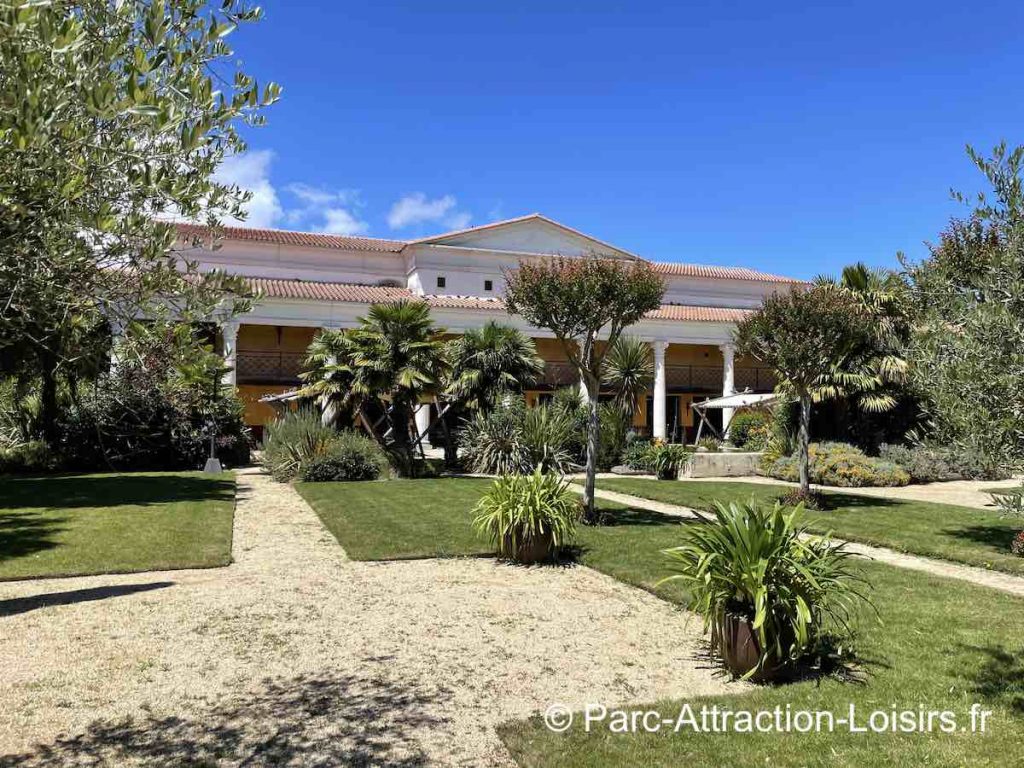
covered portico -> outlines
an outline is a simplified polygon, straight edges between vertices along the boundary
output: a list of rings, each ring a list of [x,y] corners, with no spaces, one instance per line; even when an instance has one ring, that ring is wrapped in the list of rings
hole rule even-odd
[[[732,341],[732,331],[743,310],[666,305],[629,329],[628,333],[649,343],[654,363],[654,382],[646,402],[642,402],[634,426],[640,431],[668,441],[692,439],[693,426],[690,402],[742,390],[771,391],[774,382],[769,371],[745,360],[738,363]],[[373,302],[411,298],[406,291],[397,288],[337,285],[325,294],[325,284],[314,284],[320,296],[315,299],[266,295],[252,313],[220,325],[220,347],[229,368],[225,382],[237,387],[246,408],[246,422],[257,428],[272,418],[275,412],[260,399],[295,387],[308,344],[321,328],[354,328]],[[527,392],[528,402],[537,402],[559,387],[575,384],[575,374],[558,341],[550,332],[527,325],[520,317],[507,315],[502,301],[473,298],[428,296],[414,298],[429,302],[436,324],[453,336],[492,320],[511,325],[533,338],[546,365],[543,378]],[[303,283],[288,281],[297,285],[269,286],[273,292],[297,292]],[[416,414],[425,429],[430,419],[428,406]],[[723,427],[727,425],[732,412],[723,412]]]

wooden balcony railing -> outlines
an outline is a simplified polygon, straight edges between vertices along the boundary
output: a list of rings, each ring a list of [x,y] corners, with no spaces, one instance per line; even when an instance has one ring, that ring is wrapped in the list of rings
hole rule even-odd
[[[679,365],[666,365],[666,382],[669,389],[693,392],[721,393],[723,384],[723,371],[721,366]],[[734,382],[737,390],[770,391],[775,387],[775,377],[770,368],[739,367],[735,369]],[[567,362],[550,362],[545,364],[545,372],[540,384],[546,387],[556,388],[575,384],[578,378],[571,364]]]
[[[276,351],[240,351],[236,354],[236,380],[240,383],[260,383],[299,384],[298,375],[302,369],[302,362],[306,353],[295,353]]]
[[[276,351],[249,351],[239,350],[236,360],[236,378],[239,383],[257,383],[298,384],[304,354]],[[666,365],[667,386],[670,390],[716,394],[722,391],[723,372],[721,366],[677,365]],[[738,367],[735,371],[735,386],[737,390],[771,391],[775,383],[773,372],[766,368]],[[540,386],[553,389],[576,384],[578,378],[572,366],[567,362],[547,362]]]

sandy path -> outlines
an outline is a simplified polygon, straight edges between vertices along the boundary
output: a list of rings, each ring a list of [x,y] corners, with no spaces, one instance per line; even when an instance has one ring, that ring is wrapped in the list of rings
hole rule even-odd
[[[543,709],[556,701],[576,708],[589,701],[617,704],[742,689],[717,677],[699,657],[699,622],[658,599],[585,568],[516,568],[487,559],[440,560],[373,564],[351,562],[295,491],[254,473],[240,475],[233,565],[227,568],[0,584],[0,755],[0,765],[373,765],[506,765],[510,763],[493,726]]]
[[[903,553],[891,549],[852,542],[847,542],[848,549],[867,558],[898,567],[961,580],[1024,597],[1024,578],[1010,574]],[[596,496],[620,504],[646,509],[668,515],[687,518],[698,518],[702,516],[690,508],[603,489],[596,489]],[[583,494],[583,487],[573,483],[573,489]]]

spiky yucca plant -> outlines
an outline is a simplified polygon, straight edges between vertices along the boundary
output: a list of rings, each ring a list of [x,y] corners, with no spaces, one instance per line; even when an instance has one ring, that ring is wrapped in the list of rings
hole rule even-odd
[[[759,662],[745,677],[790,665],[818,649],[820,641],[830,633],[848,635],[858,603],[871,604],[865,593],[866,581],[853,570],[853,552],[826,537],[809,535],[801,522],[803,504],[791,509],[778,504],[763,507],[752,498],[748,503],[715,504],[713,523],[683,527],[681,545],[663,551],[674,574],[660,582],[681,581],[690,593],[690,607],[703,617],[706,631],[710,629],[713,646],[721,640],[727,615],[738,616],[748,620],[759,644]]]

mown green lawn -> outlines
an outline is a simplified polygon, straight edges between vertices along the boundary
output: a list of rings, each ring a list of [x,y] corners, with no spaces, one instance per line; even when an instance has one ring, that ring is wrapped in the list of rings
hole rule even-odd
[[[843,682],[834,678],[752,689],[749,693],[709,700],[728,707],[750,709],[782,707],[830,710],[843,717],[852,703],[862,717],[879,708],[952,710],[965,725],[971,704],[977,701],[992,711],[987,734],[873,734],[616,734],[599,729],[588,734],[576,725],[566,734],[552,734],[538,718],[506,724],[500,734],[521,766],[756,766],[995,766],[1024,765],[1024,600],[992,590],[867,562],[860,566],[872,585],[882,624],[866,611],[860,622],[855,646],[861,661],[862,682]],[[471,507],[491,481],[440,479],[375,483],[302,484],[298,487],[348,553],[359,560],[484,554],[489,548],[470,529]],[[660,550],[676,542],[681,525],[700,524],[602,502],[610,523],[580,530],[578,557],[580,562],[674,602],[686,600],[679,587],[653,585],[666,574]],[[635,703],[636,708],[658,707],[662,717],[675,717],[684,701]],[[539,712],[555,702],[536,702]]]
[[[813,529],[854,541],[887,547],[904,552],[954,561],[1016,574],[1024,574],[1024,559],[1011,554],[1010,545],[1016,532],[1024,527],[1024,520],[1005,517],[994,511],[916,501],[891,500],[830,491],[824,494],[827,506],[825,510],[807,512],[807,520]],[[790,490],[785,486],[736,482],[698,481],[667,482],[635,478],[599,479],[598,488],[702,510],[709,510],[716,500],[724,502],[748,500],[752,497],[770,503]]]
[[[0,580],[222,566],[230,563],[235,487],[233,475],[213,476],[195,472],[70,475],[38,477],[0,477]]]

